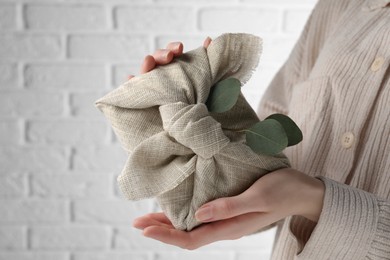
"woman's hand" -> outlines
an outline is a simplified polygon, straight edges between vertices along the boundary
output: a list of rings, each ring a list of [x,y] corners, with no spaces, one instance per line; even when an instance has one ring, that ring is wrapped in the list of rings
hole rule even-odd
[[[189,232],[176,230],[166,216],[162,213],[154,213],[135,219],[133,224],[137,229],[142,229],[145,236],[170,244],[183,248],[192,250],[219,240],[226,240],[237,239],[243,236],[251,234],[263,228],[288,216],[295,215],[301,215],[317,223],[321,212],[325,188],[322,181],[290,168],[286,168],[275,171],[264,176],[257,181],[249,188],[245,192],[233,197],[221,198],[205,204],[197,211],[195,215],[198,220],[207,224],[202,225]]]
[[[174,58],[183,54],[183,43],[179,42],[172,42],[167,45],[166,49],[159,49],[152,55],[147,55],[144,59],[143,64],[142,62],[140,73],[143,74],[148,72],[152,70],[158,65],[165,65],[171,63]],[[211,38],[207,37],[202,45],[206,48],[208,47],[211,42]],[[130,79],[134,77],[134,75],[130,75],[129,74],[128,79]]]

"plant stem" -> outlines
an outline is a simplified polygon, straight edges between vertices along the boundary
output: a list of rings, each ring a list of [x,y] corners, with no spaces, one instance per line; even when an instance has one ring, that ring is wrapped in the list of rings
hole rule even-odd
[[[248,130],[249,129],[245,129],[241,130],[236,130],[232,132],[238,132],[236,133],[243,132],[247,132]]]

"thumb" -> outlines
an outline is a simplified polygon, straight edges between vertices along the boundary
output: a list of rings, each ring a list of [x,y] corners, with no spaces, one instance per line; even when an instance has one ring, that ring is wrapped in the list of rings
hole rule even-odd
[[[248,200],[249,198],[245,198],[245,193],[237,196],[232,197],[220,198],[205,204],[196,211],[195,216],[198,221],[204,222],[208,222],[225,219],[231,218],[240,215],[254,211],[250,205]]]

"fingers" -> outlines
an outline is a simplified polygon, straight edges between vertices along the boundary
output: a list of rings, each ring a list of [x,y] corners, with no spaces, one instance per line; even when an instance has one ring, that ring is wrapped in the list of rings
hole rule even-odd
[[[270,219],[267,213],[249,213],[232,218],[228,219],[205,224],[196,229],[192,233],[192,242],[199,247],[214,242],[222,240],[231,240],[241,238],[242,236],[250,234],[269,224]]]
[[[173,52],[171,50],[165,49],[158,49],[153,55],[153,56],[155,60],[157,65],[165,65],[169,63],[173,60],[174,56]]]
[[[237,239],[249,234],[251,234],[268,225],[281,219],[281,218],[276,217],[269,213],[250,213],[242,215],[230,219],[218,221],[202,225],[192,231],[188,232],[177,230],[173,228],[168,228],[164,226],[150,226],[145,228],[143,232],[144,236],[158,240],[162,242],[186,249],[193,250],[216,241]]]
[[[174,229],[169,229],[164,227],[156,226],[150,226],[152,227],[145,228],[143,232],[144,236],[158,240],[164,243],[176,246],[187,249],[190,249],[192,245],[192,241],[190,233],[183,231]]]
[[[183,54],[183,43],[179,42],[172,42],[167,45],[166,49],[160,49],[156,51],[153,55],[148,55],[145,57],[143,62],[141,66],[141,74],[147,73],[148,72],[152,70],[158,65],[164,65],[168,64],[172,62],[173,58],[179,56]],[[207,37],[204,42],[203,47],[207,48],[211,42],[211,38]],[[131,79],[135,76],[131,75],[127,77],[129,81]]]
[[[153,56],[149,55],[147,55],[144,60],[141,66],[141,74],[147,73],[148,72],[155,68],[156,64],[156,62]]]
[[[226,219],[230,218],[251,212],[255,212],[255,210],[250,202],[254,198],[250,198],[245,192],[241,194],[233,197],[221,198],[205,204],[200,208],[196,211],[195,216],[198,221],[205,222],[209,222],[213,221]]]
[[[172,225],[171,221],[170,221],[164,213],[160,212],[158,213],[151,213],[147,215],[150,218],[155,219],[163,223],[170,225]]]
[[[148,72],[152,70],[158,65],[164,65],[170,63],[173,59],[175,54],[171,50],[165,49],[161,49],[156,51],[153,55],[147,55],[144,59],[143,64],[142,62],[140,73],[143,74]],[[180,55],[182,51],[182,46],[180,51],[180,48],[176,49],[175,50],[176,55]],[[135,76],[130,75],[128,78],[129,80]]]
[[[170,220],[162,213],[152,213],[147,215],[137,218],[133,221],[133,226],[138,229],[143,229],[150,226],[164,226],[168,228],[173,228],[173,226]]]
[[[173,53],[174,57],[181,56],[179,55],[183,54],[183,43],[179,42],[172,42],[168,44],[166,49],[170,50]]]
[[[204,41],[203,46],[204,48],[208,48],[208,47],[210,44],[212,40],[210,37],[207,37]]]

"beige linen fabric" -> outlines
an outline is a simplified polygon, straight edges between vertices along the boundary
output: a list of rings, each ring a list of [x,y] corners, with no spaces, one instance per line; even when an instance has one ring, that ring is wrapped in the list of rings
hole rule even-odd
[[[236,130],[246,129],[260,120],[241,94],[237,103],[230,111],[219,114],[209,113],[205,104],[212,86],[219,81],[231,77],[238,78],[243,85],[250,77],[258,62],[261,50],[261,39],[255,36],[246,34],[225,34],[213,40],[207,49],[202,47],[184,54],[168,65],[159,67],[148,73],[135,77],[96,102],[97,106],[109,120],[122,145],[128,151],[129,156],[123,171],[118,179],[120,189],[129,200],[137,200],[156,196],[161,207],[177,229],[190,230],[199,224],[194,217],[194,213],[201,205],[216,198],[235,195],[244,191],[259,178],[270,171],[289,166],[287,158],[282,154],[275,156],[267,156],[254,153],[245,143],[245,134]]]
[[[286,149],[285,154],[290,160],[292,167],[312,176],[317,176],[324,181],[326,189],[323,209],[318,224],[313,223],[302,217],[294,216],[286,218],[278,227],[276,240],[272,256],[272,260],[356,260],[365,259],[369,260],[390,259],[390,4],[390,0],[320,0],[314,10],[299,40],[289,58],[267,90],[259,107],[259,117],[263,118],[272,113],[280,112],[288,114],[301,128],[304,138],[300,144]]]

